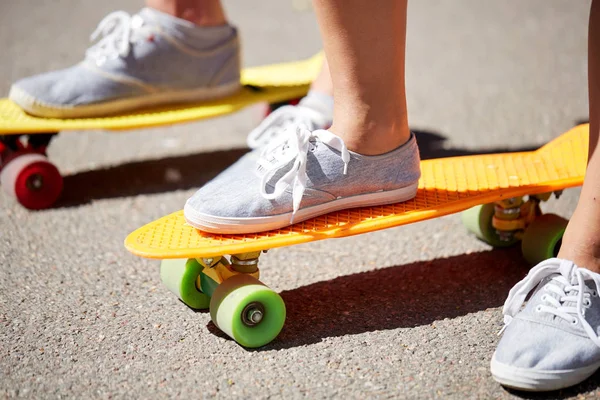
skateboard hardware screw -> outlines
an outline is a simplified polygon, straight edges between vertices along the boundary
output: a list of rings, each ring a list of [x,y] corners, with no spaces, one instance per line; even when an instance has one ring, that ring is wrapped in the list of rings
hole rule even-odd
[[[510,215],[519,214],[521,210],[520,207],[507,208],[499,207],[501,206],[496,206],[495,209],[496,213],[498,213],[504,215]]]
[[[500,240],[503,241],[507,242],[512,241],[513,237],[513,232],[501,231],[496,231]]]
[[[213,267],[212,266],[211,264],[212,264],[214,259],[212,258],[203,258],[202,260],[205,265],[209,267]]]
[[[259,260],[258,257],[244,260],[232,255],[231,258],[231,268],[236,271],[240,273],[253,273],[258,271],[258,264]]]
[[[264,317],[265,311],[264,306],[260,303],[256,302],[252,302],[245,307],[242,313],[242,322],[246,325],[250,327],[258,325],[262,321]]]
[[[245,266],[253,266],[258,264],[258,258],[251,259],[247,260],[241,260],[238,258],[234,256],[232,256],[231,259],[231,263],[236,265]]]
[[[254,323],[259,323],[262,319],[263,315],[261,311],[257,310],[252,310],[248,312],[248,319]]]
[[[514,197],[512,198],[504,199],[497,202],[496,201],[496,205],[505,208],[510,208],[519,207],[522,203],[523,205],[523,198],[521,197]]]
[[[28,178],[26,183],[27,187],[31,190],[36,191],[41,189],[43,185],[43,178],[42,176],[38,174],[34,174]]]

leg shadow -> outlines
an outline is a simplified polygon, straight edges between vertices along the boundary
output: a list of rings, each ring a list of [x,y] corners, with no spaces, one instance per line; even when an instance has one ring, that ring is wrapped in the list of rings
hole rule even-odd
[[[526,275],[530,267],[522,258],[520,248],[515,247],[415,263],[340,277],[327,281],[319,282],[281,293],[287,308],[286,324],[276,340],[263,348],[249,350],[256,351],[291,348],[317,343],[328,337],[335,337],[375,331],[423,326],[447,318],[456,318],[471,313],[502,306],[511,287]],[[600,386],[600,370],[586,381],[576,387],[549,393],[531,393],[505,389],[512,395],[526,399],[562,399],[592,392]],[[210,321],[207,327],[212,334],[228,338]],[[498,329],[502,324],[500,315],[498,315]]]
[[[272,348],[288,348],[320,342],[324,338],[349,335],[375,331],[422,326],[446,318],[454,318],[478,311],[502,306],[511,287],[527,273],[529,267],[520,254],[520,248],[509,249],[501,249],[393,267],[346,276],[342,276],[329,281],[320,282],[281,293],[288,310],[286,325]]]
[[[63,193],[56,207],[68,207],[81,205],[95,200],[166,192],[200,187],[236,161],[248,151],[247,149],[230,149],[232,150],[210,152],[169,158],[128,163],[108,168],[87,171],[64,177],[64,188]]]
[[[519,248],[514,247],[409,264],[340,277],[327,281],[319,282],[280,293],[287,308],[286,324],[278,338],[264,349],[278,349],[291,348],[321,342],[324,338],[343,336],[375,331],[422,326],[446,318],[453,318],[502,305],[511,287],[526,275],[528,266],[521,256]],[[208,325],[209,330],[219,336],[226,337],[211,321]]]

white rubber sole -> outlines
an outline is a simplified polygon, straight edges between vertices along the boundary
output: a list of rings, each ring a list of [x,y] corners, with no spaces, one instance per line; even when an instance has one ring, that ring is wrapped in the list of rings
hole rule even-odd
[[[153,93],[145,95],[86,105],[68,106],[49,104],[39,100],[17,87],[10,87],[9,98],[28,113],[37,116],[47,118],[80,118],[103,117],[151,107],[171,104],[196,102],[212,100],[228,96],[240,91],[241,85],[238,81],[229,84],[215,87]]]
[[[187,202],[184,208],[184,215],[187,222],[195,228],[211,233],[232,234],[242,234],[259,232],[282,228],[290,225],[292,213],[288,213],[265,217],[245,218],[232,218],[212,216],[195,211]],[[298,211],[294,217],[294,223],[298,223],[312,218],[332,212],[352,208],[385,205],[406,201],[415,197],[418,189],[418,181],[408,186],[399,189],[352,196],[305,208]]]
[[[498,362],[495,353],[492,358],[490,367],[493,378],[502,385],[511,388],[526,391],[551,391],[566,388],[578,384],[591,376],[594,372],[600,368],[600,361],[589,366],[577,369],[550,371],[538,370],[515,367]]]

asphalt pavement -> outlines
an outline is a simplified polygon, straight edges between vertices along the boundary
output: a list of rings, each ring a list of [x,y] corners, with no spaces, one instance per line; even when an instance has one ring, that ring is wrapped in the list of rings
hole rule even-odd
[[[600,398],[600,374],[569,390],[538,396],[505,390],[492,379],[488,367],[502,324],[501,307],[511,286],[525,275],[528,267],[517,248],[494,250],[468,234],[456,215],[365,235],[273,250],[261,258],[261,279],[283,295],[289,315],[281,336],[264,348],[247,351],[218,331],[207,312],[194,312],[176,299],[160,282],[157,262],[132,256],[122,246],[127,234],[143,224],[181,208],[193,191],[245,153],[245,136],[259,119],[256,108],[232,116],[175,126],[116,133],[93,131],[61,133],[51,144],[48,154],[65,176],[65,193],[54,209],[36,212],[27,211],[2,192],[0,196],[0,395],[4,398],[404,398],[499,399],[518,398]],[[410,2],[407,54],[407,83],[410,125],[417,134],[423,158],[536,148],[587,118],[586,47],[589,1],[547,0],[475,0],[437,1],[429,0]],[[0,4],[0,91],[5,95],[14,79],[67,66],[80,60],[88,44],[88,37],[104,14],[121,8],[133,12],[142,7],[139,1],[3,0]],[[227,15],[242,30],[245,66],[306,58],[322,48],[314,15],[308,0],[227,0]],[[574,209],[579,191],[573,188],[543,209],[568,217]]]

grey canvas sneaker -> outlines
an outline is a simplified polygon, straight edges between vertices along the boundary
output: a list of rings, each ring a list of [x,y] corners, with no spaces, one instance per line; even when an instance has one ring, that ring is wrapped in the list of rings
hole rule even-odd
[[[132,16],[122,11],[113,12],[104,18],[92,36],[92,40],[99,39],[97,43],[87,50],[84,60],[72,67],[19,80],[11,87],[9,98],[31,114],[46,117],[70,118],[103,116],[162,104],[200,101],[223,97],[240,89],[240,60],[237,30],[230,26],[202,27],[146,7],[137,14]]]
[[[491,360],[491,372],[495,380],[505,386],[528,391],[547,391],[560,389],[580,383],[594,373],[600,366],[600,340],[598,336],[600,325],[600,302],[597,291],[600,287],[600,275],[578,266],[570,261],[553,258],[545,261],[533,268],[525,278],[511,289],[503,310],[505,322],[504,333]],[[536,289],[525,307],[521,310],[527,295]]]
[[[288,130],[286,136],[262,149],[253,150],[198,191],[185,203],[184,214],[187,222],[198,229],[210,232],[235,234],[256,232],[279,228],[330,212],[348,208],[388,204],[409,200],[416,195],[420,173],[420,161],[416,141],[413,134],[407,143],[388,153],[376,156],[365,156],[349,151],[341,138],[326,130],[311,131],[303,126]]]

